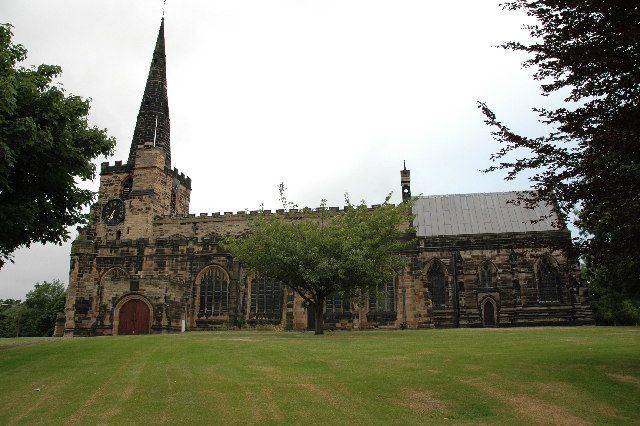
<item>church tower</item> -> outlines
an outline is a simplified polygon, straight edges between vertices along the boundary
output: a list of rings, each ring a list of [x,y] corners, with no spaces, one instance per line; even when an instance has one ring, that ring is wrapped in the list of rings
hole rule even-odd
[[[98,207],[94,212],[97,238],[109,240],[147,238],[152,238],[152,225],[154,218],[159,216],[188,214],[191,185],[190,179],[171,167],[170,122],[167,89],[165,43],[163,18],[160,26],[138,115],[127,162],[116,161],[114,165],[103,163],[101,167]]]
[[[106,162],[101,164],[98,200],[91,206],[89,225],[79,229],[79,237],[72,243],[69,285],[67,293],[65,335],[87,335],[116,334],[118,330],[136,334],[167,330],[175,331],[180,318],[184,318],[185,304],[189,288],[184,286],[184,281],[166,277],[166,273],[154,259],[163,251],[156,246],[164,235],[160,234],[158,223],[164,220],[176,220],[188,214],[192,180],[171,166],[170,124],[167,89],[164,23],[164,17],[160,25],[127,161]],[[164,273],[161,277],[151,275],[160,268]]]

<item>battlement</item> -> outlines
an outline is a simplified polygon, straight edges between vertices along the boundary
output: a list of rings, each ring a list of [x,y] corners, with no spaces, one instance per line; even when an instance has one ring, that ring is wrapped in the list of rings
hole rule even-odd
[[[123,163],[120,159],[112,165],[108,162],[101,162],[100,174],[102,175],[114,173],[120,173],[129,172],[132,168],[129,163]]]
[[[132,165],[128,163],[123,163],[120,159],[112,164],[108,162],[101,162],[100,175],[103,175],[115,173],[128,173],[133,169]],[[191,189],[191,178],[178,170],[177,168],[173,168],[165,167],[164,172],[176,179],[184,186],[188,189]],[[149,143],[145,143],[144,145],[139,145],[139,148],[144,149],[162,149],[161,147],[156,147]]]
[[[170,175],[176,179],[184,186],[188,189],[191,189],[191,178],[187,176],[183,173],[179,172],[177,168],[170,169],[167,167],[164,172]]]
[[[196,214],[172,215],[167,215],[157,216],[155,220],[162,223],[189,222],[224,221],[225,220],[244,220],[256,217],[268,215],[274,215],[286,217],[299,217],[309,213],[318,213],[324,211],[332,213],[338,213],[347,211],[353,208],[349,206],[339,207],[331,206],[333,207],[319,207],[314,209],[310,208],[297,209],[293,208],[288,210],[278,209],[274,212],[270,210],[253,210],[249,211],[245,210],[234,212],[203,212]],[[368,207],[368,210],[372,210],[381,206],[380,204],[375,204]]]

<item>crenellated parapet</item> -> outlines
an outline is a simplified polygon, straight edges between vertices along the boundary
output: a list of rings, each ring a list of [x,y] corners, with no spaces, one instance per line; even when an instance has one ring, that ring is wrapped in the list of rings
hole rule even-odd
[[[108,162],[101,162],[100,175],[103,175],[117,173],[126,173],[132,171],[132,167],[129,163],[124,163],[119,160],[112,164]]]
[[[166,166],[165,171],[166,174],[171,176],[175,179],[176,179],[184,186],[188,189],[190,190],[191,188],[191,178],[183,173],[179,172],[180,171],[176,168],[171,169],[167,167]]]
[[[324,211],[330,213],[343,213],[353,208],[349,206],[339,207],[330,207],[307,208],[299,209],[294,208],[286,210],[284,209],[268,210],[244,210],[233,212],[203,212],[196,214],[172,215],[163,215],[155,218],[155,223],[169,223],[179,221],[217,221],[225,219],[237,219],[244,220],[248,218],[277,215],[286,218],[298,218],[306,214],[317,213]],[[380,207],[380,204],[375,204],[367,207],[369,211]],[[187,176],[188,182],[191,182]]]

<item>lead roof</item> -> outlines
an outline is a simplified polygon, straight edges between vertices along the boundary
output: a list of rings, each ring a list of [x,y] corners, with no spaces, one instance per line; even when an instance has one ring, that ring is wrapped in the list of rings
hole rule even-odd
[[[508,202],[515,200],[519,194],[527,194],[523,192],[498,192],[493,193],[457,194],[427,196],[416,198],[413,207],[413,212],[416,216],[414,222],[418,237],[445,236],[479,234],[516,233],[558,230],[552,223],[557,219],[557,215],[550,204],[542,204],[532,210],[523,206]],[[550,216],[535,223],[531,222],[539,219],[544,216]]]

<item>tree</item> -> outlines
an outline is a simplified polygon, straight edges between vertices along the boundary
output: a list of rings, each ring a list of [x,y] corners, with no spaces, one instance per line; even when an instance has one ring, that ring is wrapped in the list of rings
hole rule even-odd
[[[16,65],[26,58],[27,50],[21,45],[12,43],[12,33],[10,24],[0,25],[0,221],[2,228],[0,235],[0,267],[16,248],[29,245],[34,242],[48,242],[61,243],[69,238],[68,227],[84,221],[85,217],[80,210],[93,199],[93,192],[78,187],[78,181],[92,180],[95,176],[95,165],[90,161],[100,155],[107,155],[111,153],[115,143],[115,139],[107,137],[106,131],[88,125],[89,100],[74,95],[65,95],[64,90],[52,81],[61,74],[61,67],[49,65],[27,68]]]
[[[321,208],[316,211],[305,209],[299,214],[296,209],[285,216],[265,213],[250,223],[248,232],[242,236],[228,236],[225,245],[233,255],[258,274],[281,282],[300,295],[315,313],[315,334],[323,334],[324,301],[328,296],[338,293],[347,298],[363,297],[369,291],[375,291],[377,285],[387,283],[406,263],[400,252],[409,245],[408,233],[411,220],[410,202],[396,206],[390,203],[388,196],[383,205],[370,209],[363,203],[354,207],[347,198],[347,207],[344,212],[333,212],[324,207],[324,200]]]
[[[58,313],[64,311],[66,299],[66,292],[65,285],[57,279],[50,282],[45,281],[41,283],[36,283],[33,289],[27,293],[24,304],[26,306],[30,333],[35,336],[49,336],[53,335],[56,319]]]
[[[53,336],[57,314],[65,309],[66,294],[65,285],[58,280],[49,282],[36,283],[33,289],[28,292],[24,301],[9,299],[0,301],[0,337],[41,336]]]
[[[19,334],[19,326],[20,322],[19,320],[24,310],[20,300],[12,299],[6,299],[4,300],[0,299],[0,337],[17,337]]]
[[[564,106],[556,109],[534,108],[541,121],[551,128],[547,135],[535,138],[519,135],[500,122],[487,104],[479,103],[494,136],[503,146],[491,159],[498,163],[486,171],[507,170],[506,179],[514,179],[518,174],[534,172],[530,179],[536,192],[519,200],[529,206],[542,202],[554,202],[565,217],[575,212],[577,224],[583,235],[577,242],[599,288],[608,288],[624,297],[640,302],[640,106],[640,7],[635,0],[518,0],[504,4],[505,9],[523,11],[537,20],[537,24],[526,27],[533,40],[529,45],[510,41],[501,47],[530,54],[523,66],[536,68],[534,78],[541,82],[543,96],[556,92],[567,93]]]

